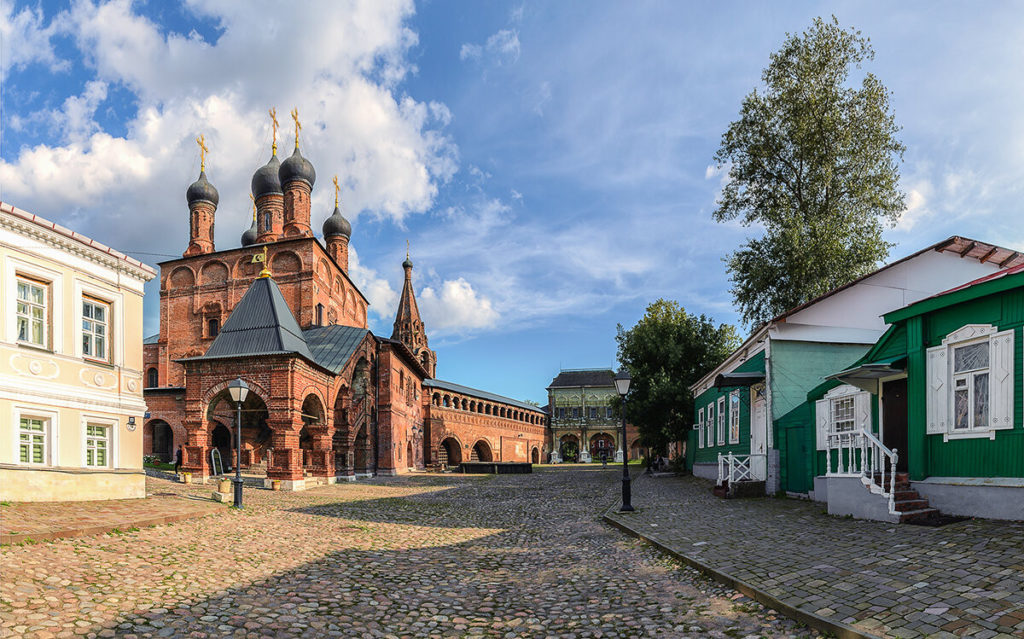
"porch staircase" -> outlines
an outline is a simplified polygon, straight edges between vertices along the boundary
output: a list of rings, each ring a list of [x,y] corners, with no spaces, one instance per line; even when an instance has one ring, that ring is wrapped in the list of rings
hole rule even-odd
[[[874,493],[881,494],[885,487],[894,485],[894,507],[901,523],[916,522],[941,517],[940,511],[929,505],[929,501],[911,487],[908,472],[896,472],[894,478],[888,473],[876,472],[871,478],[868,488]]]

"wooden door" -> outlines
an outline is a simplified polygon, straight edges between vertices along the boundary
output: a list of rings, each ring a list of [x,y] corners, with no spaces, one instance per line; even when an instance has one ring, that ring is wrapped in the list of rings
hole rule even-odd
[[[908,468],[907,397],[907,378],[885,382],[882,386],[882,440],[884,445],[891,450],[896,450],[898,454],[897,471],[906,472]]]

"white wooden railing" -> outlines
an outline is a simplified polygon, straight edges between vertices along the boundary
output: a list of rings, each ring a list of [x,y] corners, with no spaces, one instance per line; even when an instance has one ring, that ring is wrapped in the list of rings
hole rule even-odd
[[[896,466],[899,452],[895,449],[889,450],[874,434],[862,429],[858,431],[829,434],[826,450],[826,476],[859,476],[862,482],[872,493],[880,495],[887,500],[890,514],[896,514],[895,501]],[[836,470],[833,472],[833,455],[836,459]]]
[[[737,455],[731,452],[726,454],[718,453],[718,476],[717,485],[721,486],[727,480],[730,485],[742,481],[757,481],[765,478],[757,476],[763,473],[758,471],[763,468],[762,459],[766,459],[766,454],[757,454]]]

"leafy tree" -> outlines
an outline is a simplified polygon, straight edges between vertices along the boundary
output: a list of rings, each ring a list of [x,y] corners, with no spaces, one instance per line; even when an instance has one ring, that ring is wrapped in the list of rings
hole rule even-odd
[[[895,137],[899,130],[890,106],[890,93],[872,73],[866,71],[856,87],[850,73],[875,56],[868,39],[856,30],[843,30],[833,16],[831,23],[818,18],[807,32],[789,36],[763,73],[764,91],[753,90],[742,102],[739,119],[729,126],[714,157],[720,169],[728,166],[728,179],[713,215],[717,221],[740,219],[743,225],[764,225],[764,237],[753,239],[727,258],[734,299],[746,324],[753,326],[874,270],[878,262],[885,259],[891,246],[881,238],[884,225],[894,224],[905,207],[905,195],[897,188],[904,147]]]
[[[632,329],[625,330],[620,324],[617,328],[618,360],[629,371],[632,378],[627,405],[627,419],[638,427],[643,445],[660,448],[669,442],[681,440],[693,424],[693,398],[688,388],[721,362],[740,345],[740,340],[733,326],[725,324],[715,325],[706,315],[690,315],[674,301],[660,299],[647,307],[645,314]],[[620,402],[614,401],[616,412],[621,410]]]

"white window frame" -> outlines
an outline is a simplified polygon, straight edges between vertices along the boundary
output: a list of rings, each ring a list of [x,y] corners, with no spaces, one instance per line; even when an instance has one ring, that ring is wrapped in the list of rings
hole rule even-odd
[[[722,446],[726,444],[726,399],[724,395],[718,398],[717,403],[717,434],[716,441],[718,446]]]
[[[10,461],[16,465],[35,468],[58,466],[59,436],[59,412],[27,405],[25,406],[14,406],[12,410],[12,423],[16,426],[11,429],[12,457]],[[24,417],[44,420],[44,460],[43,464],[33,463],[24,463],[20,461],[20,421]]]
[[[83,468],[96,469],[106,469],[111,470],[117,467],[116,461],[120,443],[118,430],[119,422],[116,418],[101,415],[89,414],[83,414],[80,421],[81,445],[81,453],[80,464]],[[108,431],[108,447],[107,451],[108,461],[107,466],[88,466],[87,447],[87,429],[89,425],[106,427]]]
[[[123,315],[124,303],[124,295],[120,292],[97,286],[75,278],[72,284],[75,303],[74,315],[75,327],[75,338],[74,352],[75,356],[90,362],[105,363],[117,366],[124,366],[124,319]],[[107,357],[102,359],[84,355],[82,340],[83,305],[85,301],[99,302],[107,305],[108,309],[107,332]]]
[[[741,411],[740,400],[740,390],[734,390],[729,393],[729,417],[728,444],[738,444],[740,441],[740,415]]]
[[[90,337],[92,348],[95,352],[95,341],[98,336],[94,331],[87,331],[84,325],[87,320],[94,325],[101,324],[104,328],[103,340],[104,346],[104,352],[101,356],[94,354],[86,354],[83,342],[82,346],[84,359],[108,364],[112,359],[113,350],[111,347],[112,305],[108,302],[89,296],[82,296],[81,301],[81,308],[82,320],[79,326],[81,341],[84,342],[86,337]],[[85,308],[87,304],[95,308],[104,308],[105,320],[100,322],[93,318],[85,318]]]
[[[709,448],[714,446],[714,410],[715,404],[714,401],[707,403],[706,419],[707,435],[705,439],[705,446]]]
[[[42,321],[41,342],[37,343],[29,339],[17,339],[18,343],[32,347],[50,350],[51,327],[50,322],[52,302],[52,288],[49,282],[35,279],[19,273],[15,275],[15,288],[14,292],[15,300],[14,314],[16,323],[21,316],[17,311],[17,306],[23,302],[18,293],[18,289],[22,283],[32,288],[41,289],[43,301],[41,305],[29,300],[24,300],[30,309],[27,319],[29,323],[28,333],[31,337],[33,317],[31,313],[31,306],[42,306]]]
[[[818,450],[824,450],[828,445],[828,441],[837,435],[850,434],[855,446],[860,440],[859,430],[864,430],[872,432],[871,393],[851,385],[845,384],[832,389],[816,402],[816,437]],[[838,402],[852,401],[852,418],[842,422],[852,421],[852,429],[839,431],[836,428],[835,411]]]
[[[3,295],[3,311],[0,315],[6,318],[6,331],[7,342],[13,344],[22,343],[31,348],[42,348],[57,353],[63,353],[64,324],[63,301],[63,278],[60,272],[46,268],[34,263],[24,261],[8,255],[4,262],[4,282],[0,290]],[[19,276],[46,282],[49,288],[48,328],[49,334],[48,344],[45,348],[18,341],[16,310],[17,298],[17,280]]]
[[[1017,346],[1015,342],[1015,329],[1000,330],[994,325],[968,324],[948,334],[938,346],[927,349],[926,408],[926,434],[931,435],[941,434],[944,441],[960,439],[987,438],[994,441],[997,430],[1013,429],[1013,415],[1015,403],[1014,362]],[[989,366],[984,369],[975,369],[958,373],[954,372],[956,349],[981,343],[989,344]],[[974,423],[973,405],[975,376],[987,371],[989,388],[988,424],[980,425]],[[956,381],[960,378],[968,379],[968,396],[972,406],[969,416],[968,428],[955,429],[955,406]]]
[[[698,448],[703,449],[705,446],[705,434],[704,430],[705,426],[705,412],[703,407],[698,409]]]

